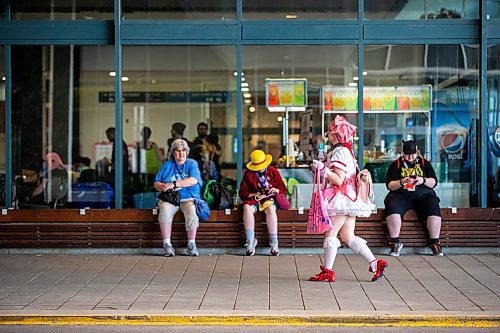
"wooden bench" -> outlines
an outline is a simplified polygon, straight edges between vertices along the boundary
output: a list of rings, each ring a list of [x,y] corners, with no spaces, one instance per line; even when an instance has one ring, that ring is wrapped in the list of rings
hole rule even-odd
[[[148,248],[161,246],[161,236],[157,219],[152,209],[124,209],[118,210],[92,209],[85,211],[85,215],[80,215],[80,210],[8,210],[7,215],[0,215],[0,248]],[[450,209],[442,209],[442,222],[441,238],[443,247],[500,247],[500,209],[463,208],[458,210],[456,214],[452,214]],[[233,210],[227,216],[224,211],[213,211],[209,221],[202,222],[198,231],[197,240],[198,247],[224,248],[241,247],[245,240],[241,211]],[[310,235],[306,233],[308,209],[302,215],[296,210],[278,211],[280,246],[292,248],[321,247],[323,235]],[[356,227],[357,236],[365,238],[371,247],[386,247],[389,239],[386,225],[383,219],[383,210],[379,210],[368,218],[359,218]],[[408,212],[405,217],[400,238],[405,245],[419,247],[427,245],[425,226],[418,220],[413,212]],[[172,240],[174,246],[185,246],[186,236],[182,214],[176,214],[174,221]],[[266,244],[268,239],[264,213],[257,213],[256,218],[256,236],[262,244]]]

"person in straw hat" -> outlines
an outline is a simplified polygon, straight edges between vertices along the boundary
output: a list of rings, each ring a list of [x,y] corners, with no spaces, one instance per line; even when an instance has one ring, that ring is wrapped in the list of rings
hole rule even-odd
[[[266,220],[270,242],[270,254],[274,256],[279,256],[278,237],[278,221],[276,211],[279,207],[276,198],[277,195],[286,193],[286,188],[283,180],[278,170],[270,165],[273,157],[261,150],[254,150],[251,154],[251,161],[246,165],[248,170],[245,170],[240,186],[239,195],[242,200],[243,210],[243,217],[246,239],[246,255],[251,256],[255,255],[255,248],[258,242],[254,234],[255,224],[254,214],[259,211],[263,211],[266,215]]]
[[[387,266],[387,261],[376,259],[367,245],[367,241],[355,235],[355,227],[356,217],[369,217],[376,206],[370,202],[364,202],[358,197],[356,189],[356,182],[357,162],[352,149],[352,144],[356,131],[356,127],[348,122],[344,117],[338,115],[328,126],[328,139],[334,150],[328,154],[328,160],[325,165],[322,161],[313,160],[313,167],[325,177],[329,185],[325,192],[329,201],[327,208],[333,228],[326,231],[323,245],[324,253],[324,264],[320,266],[321,272],[311,277],[309,281],[322,281],[335,282],[333,267],[338,248],[342,245],[336,235],[340,234],[341,238],[350,248],[363,257],[369,262],[369,272],[374,273],[371,281],[375,281],[382,277]]]

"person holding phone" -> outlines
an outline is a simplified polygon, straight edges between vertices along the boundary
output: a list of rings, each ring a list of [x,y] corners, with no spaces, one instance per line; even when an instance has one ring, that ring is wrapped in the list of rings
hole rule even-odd
[[[399,238],[403,216],[408,210],[413,209],[417,212],[419,219],[426,221],[430,239],[430,245],[433,255],[442,256],[443,254],[439,239],[441,226],[440,201],[434,190],[438,182],[435,172],[431,164],[417,153],[417,146],[415,141],[411,140],[407,141],[403,141],[403,155],[391,164],[387,170],[386,179],[386,185],[389,191],[384,201],[385,205],[385,214],[391,240],[389,244],[390,246],[390,255],[395,256],[399,256],[403,247]]]
[[[279,256],[278,237],[278,220],[276,212],[278,208],[285,208],[279,206],[277,196],[283,196],[286,192],[285,184],[278,170],[270,165],[272,160],[272,156],[258,149],[251,152],[251,161],[246,165],[248,170],[245,170],[242,181],[240,185],[239,195],[242,201],[243,207],[243,217],[246,239],[245,250],[246,248],[246,255],[251,256],[255,255],[255,248],[258,242],[255,236],[255,221],[254,214],[259,211],[263,211],[266,215],[266,221],[270,242],[270,254],[274,256]]]

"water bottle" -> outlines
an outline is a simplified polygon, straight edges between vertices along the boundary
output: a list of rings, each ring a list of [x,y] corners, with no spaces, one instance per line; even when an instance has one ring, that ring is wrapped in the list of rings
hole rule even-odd
[[[323,143],[319,143],[318,146],[318,160],[320,161],[324,161],[325,158],[324,153],[324,145]]]

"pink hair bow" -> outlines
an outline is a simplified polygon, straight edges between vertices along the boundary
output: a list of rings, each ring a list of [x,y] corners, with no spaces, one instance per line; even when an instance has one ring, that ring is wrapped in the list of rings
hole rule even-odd
[[[357,127],[349,123],[343,116],[337,115],[333,121],[329,124],[328,128],[331,133],[337,135],[338,140],[342,143],[352,143],[355,134],[357,129]]]

